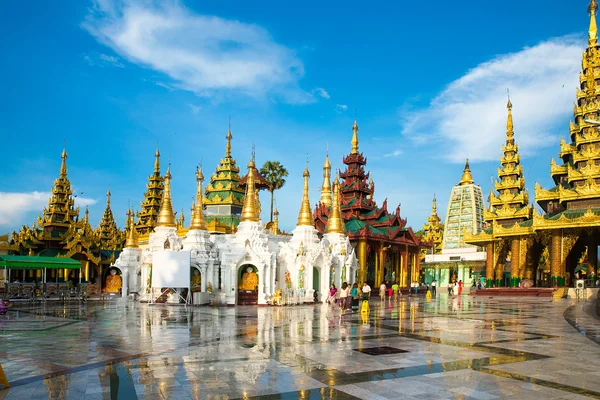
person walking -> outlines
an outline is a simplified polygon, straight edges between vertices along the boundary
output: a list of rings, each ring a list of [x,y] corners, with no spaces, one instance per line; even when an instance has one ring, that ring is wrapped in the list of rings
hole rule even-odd
[[[348,305],[347,302],[350,289],[347,283],[345,281],[342,285],[340,293],[340,298],[339,305],[342,310],[346,309]]]
[[[447,286],[448,294],[449,296],[453,294],[452,291],[453,293],[453,283],[448,283],[448,288]]]
[[[459,280],[458,285],[458,295],[462,295],[463,285],[463,284],[462,280]]]
[[[362,287],[361,292],[362,290],[362,300],[364,301],[368,301],[370,297],[371,289],[371,287],[365,282]],[[362,308],[362,303],[360,308],[361,310]]]
[[[327,299],[327,300],[331,306],[335,305],[337,290],[334,284],[331,284],[330,286],[329,295]]]
[[[394,282],[392,286],[393,295],[394,297],[394,301],[398,301],[398,298],[399,286],[397,282]]]
[[[352,311],[358,311],[359,295],[358,283],[354,283],[352,287],[350,295],[351,295],[351,307]]]
[[[384,301],[385,299],[386,291],[386,287],[385,283],[381,283],[379,294],[381,301]]]
[[[437,283],[435,279],[431,282],[431,292],[434,297],[436,294],[436,289]]]
[[[388,281],[386,284],[387,295],[388,297],[388,301],[391,302],[393,293],[392,284]]]

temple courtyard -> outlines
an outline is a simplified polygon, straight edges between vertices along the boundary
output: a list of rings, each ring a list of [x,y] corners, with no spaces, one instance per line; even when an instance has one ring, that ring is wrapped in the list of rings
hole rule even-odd
[[[113,301],[102,303],[49,303],[45,305],[16,304],[6,316],[0,316],[0,362],[12,388],[0,391],[0,399],[190,399],[278,398],[405,399],[557,399],[600,398],[600,321],[595,317],[595,302],[526,298],[449,297],[445,293],[429,301],[423,297],[401,298],[397,304],[372,299],[370,314],[342,313],[325,305],[308,305],[281,307],[228,307],[224,308],[153,305]]]

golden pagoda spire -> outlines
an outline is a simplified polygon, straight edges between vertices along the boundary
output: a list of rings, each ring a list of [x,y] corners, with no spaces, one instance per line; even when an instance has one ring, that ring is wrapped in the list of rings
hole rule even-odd
[[[158,147],[157,148],[155,154],[155,159],[154,170],[155,174],[161,175],[160,174],[160,153]]]
[[[66,178],[67,174],[67,168],[66,163],[68,156],[66,151],[66,147],[65,147],[61,155],[62,163],[61,161],[60,176],[62,178]]]
[[[328,152],[327,150],[325,162],[323,166],[323,184],[321,190],[321,195],[320,202],[326,206],[331,206],[332,202],[332,192],[330,170],[331,172],[331,165],[328,156]]]
[[[276,235],[279,234],[279,227],[278,223],[279,219],[279,212],[275,205],[274,214],[274,219],[271,228],[271,233]]]
[[[227,158],[231,158],[231,143],[232,135],[230,127],[231,129],[231,119],[230,117],[229,122],[228,131],[226,137],[227,140],[226,145],[226,153],[225,157]]]
[[[197,183],[197,187],[196,200],[194,210],[192,214],[191,223],[189,230],[207,230],[206,225],[203,213],[203,201],[202,186],[204,178],[202,171],[202,167],[201,165],[197,168],[196,177]]]
[[[309,178],[310,176],[307,162],[305,169],[303,173],[304,183],[303,194],[301,206],[298,218],[297,226],[314,226],[314,223],[309,200]]]
[[[596,13],[598,8],[598,4],[595,0],[591,0],[588,8],[588,12],[590,16],[589,34],[588,41],[589,46],[593,46],[597,45],[598,37],[598,32],[596,20]]]
[[[250,221],[255,222],[260,220],[260,217],[257,212],[256,206],[255,181],[255,172],[254,154],[250,160],[248,164],[248,172],[244,202],[242,210],[241,221]]]
[[[507,136],[510,140],[514,135],[513,119],[512,114],[512,104],[510,100],[510,96],[508,96],[507,108],[508,112],[507,123],[506,127],[507,131]]]
[[[137,248],[139,247],[138,242],[136,231],[134,227],[133,214],[130,209],[129,211],[128,209],[128,220],[127,224],[129,225],[129,229],[127,235],[126,243],[125,244],[125,248]]]
[[[352,142],[351,140],[352,147],[351,154],[358,154],[358,145],[359,147],[358,132],[359,128],[357,124],[356,117],[356,113],[355,111],[355,115],[353,127],[352,126],[353,133]]]
[[[171,183],[170,163],[164,178],[165,180],[163,197],[158,216],[157,227],[177,227],[177,225],[172,205],[171,192],[170,181]]]
[[[110,206],[111,198],[110,186],[109,186],[106,194],[107,198],[107,208],[111,207]]]
[[[431,214],[432,216],[437,215],[437,202],[435,194],[434,195],[432,205],[432,212]]]
[[[474,182],[470,169],[469,162],[468,158],[467,157],[465,166],[461,180],[458,185],[464,185],[473,184]]]
[[[326,233],[335,233],[346,234],[345,225],[341,215],[341,202],[338,177],[336,175],[333,185],[333,202],[330,214],[328,219],[327,224],[325,229]]]

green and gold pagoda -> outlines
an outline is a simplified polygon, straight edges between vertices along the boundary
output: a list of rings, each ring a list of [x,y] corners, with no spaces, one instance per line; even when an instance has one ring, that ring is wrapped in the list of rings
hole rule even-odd
[[[112,250],[114,251],[121,250],[125,241],[125,233],[119,230],[115,221],[111,208],[111,193],[109,188],[106,195],[107,197],[106,207],[98,227],[95,232],[99,246],[105,250]]]
[[[569,285],[574,277],[576,268],[583,271],[588,279],[596,276],[597,248],[600,243],[600,135],[597,121],[600,117],[600,51],[596,18],[598,6],[596,0],[591,0],[588,10],[590,16],[587,47],[582,56],[582,70],[579,77],[580,86],[576,93],[576,102],[574,106],[574,118],[569,127],[569,142],[561,139],[559,155],[561,163],[551,160],[550,173],[555,186],[544,190],[540,184],[535,184],[535,200],[545,213],[540,216],[529,207],[516,144],[513,139],[511,105],[509,101],[509,117],[507,125],[507,139],[499,171],[499,180],[496,184],[497,195],[492,192],[490,209],[485,215],[489,226],[482,232],[469,238],[470,243],[486,246],[487,255],[486,268],[486,280],[488,285],[501,285],[506,261],[510,262],[510,286],[518,286],[521,279],[532,279],[537,286],[551,285],[556,286]]]
[[[427,252],[431,254],[439,254],[442,249],[444,226],[437,212],[437,201],[434,194],[432,205],[432,209],[431,213],[423,227],[423,233],[420,238],[423,243],[428,243],[431,247],[430,249],[424,248],[421,249],[421,261],[423,261]]]
[[[134,225],[140,242],[147,242],[149,238],[149,234],[153,232],[156,226],[160,207],[164,191],[164,179],[161,175],[160,170],[160,153],[158,148],[155,153],[155,157],[154,170],[153,174],[149,176],[144,195],[144,199],[141,203],[141,210],[136,213],[137,217],[137,221]]]
[[[234,233],[239,223],[243,206],[245,191],[240,186],[240,170],[231,154],[231,142],[232,136],[230,126],[226,136],[226,148],[225,157],[221,159],[219,165],[211,176],[209,184],[205,187],[205,199],[204,197],[206,223],[208,231],[212,233]]]

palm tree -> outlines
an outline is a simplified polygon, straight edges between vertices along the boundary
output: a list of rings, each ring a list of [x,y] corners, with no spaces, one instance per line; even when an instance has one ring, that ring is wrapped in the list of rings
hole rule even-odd
[[[285,177],[288,177],[288,172],[284,166],[278,161],[266,161],[262,167],[259,172],[265,179],[269,183],[269,187],[268,189],[271,194],[270,213],[270,221],[273,221],[274,195],[274,191],[279,189],[283,187],[286,182]]]

